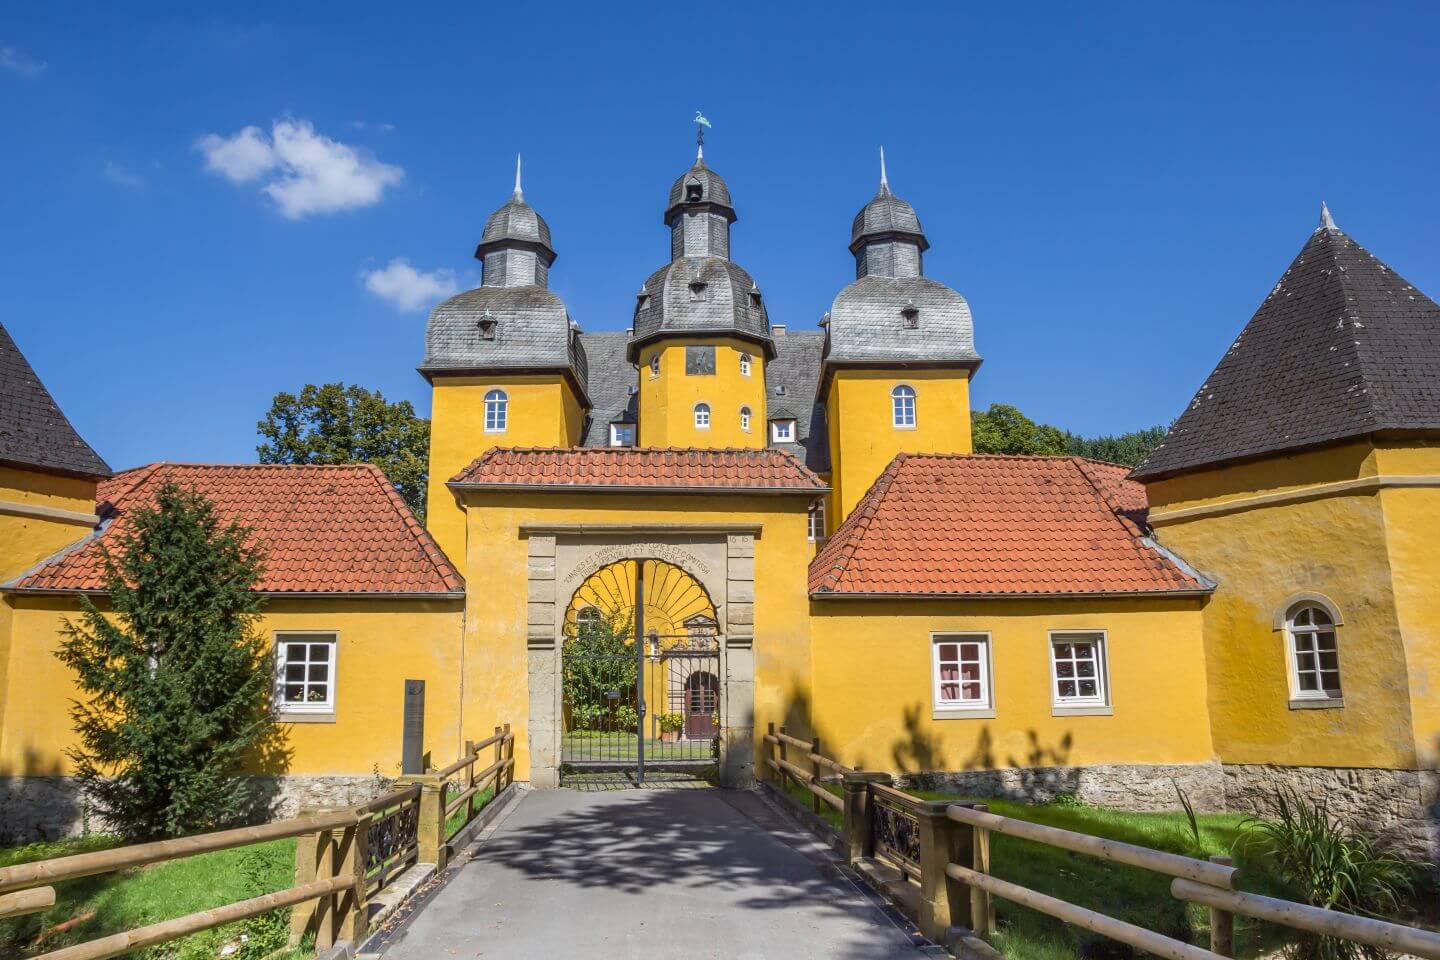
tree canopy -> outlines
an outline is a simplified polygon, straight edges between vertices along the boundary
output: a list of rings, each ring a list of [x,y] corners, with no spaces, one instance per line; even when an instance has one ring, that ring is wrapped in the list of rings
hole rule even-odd
[[[80,742],[70,753],[83,794],[101,816],[128,838],[144,840],[182,835],[235,823],[248,813],[253,802],[245,779],[238,775],[242,758],[261,749],[274,730],[268,719],[273,682],[269,645],[256,627],[262,600],[254,591],[264,560],[242,526],[220,524],[210,500],[169,482],[159,489],[154,505],[132,511],[126,531],[104,550],[108,614],[82,595],[79,621],[66,621],[57,656],[75,671],[83,698],[73,703],[72,716]]]
[[[1159,425],[1123,434],[1087,438],[1047,424],[1037,423],[1026,416],[1015,406],[996,403],[983,412],[972,412],[973,445],[975,453],[1019,455],[1074,455],[1131,466],[1138,466],[1165,436],[1166,427]]]
[[[428,473],[429,420],[417,416],[410,401],[388,402],[380,392],[338,382],[320,385],[308,384],[297,395],[283,391],[275,396],[268,415],[256,425],[263,442],[256,448],[261,464],[331,464],[370,463],[380,468],[423,524]]]

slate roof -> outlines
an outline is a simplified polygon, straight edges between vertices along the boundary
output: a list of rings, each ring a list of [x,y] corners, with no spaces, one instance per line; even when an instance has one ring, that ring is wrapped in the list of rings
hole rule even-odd
[[[829,340],[825,357],[826,364],[865,363],[943,362],[978,365],[981,359],[975,348],[971,311],[965,298],[948,286],[922,276],[893,278],[878,276],[864,276],[847,285],[834,300],[829,316]],[[903,311],[912,306],[918,310],[917,327],[907,328]]]
[[[1440,306],[1334,226],[1326,210],[1322,222],[1147,461],[1134,471],[1133,478],[1148,480],[1228,462],[1326,444],[1385,430],[1440,430]]]
[[[59,408],[4,326],[0,323],[0,462],[81,476],[104,477],[111,473],[109,466],[78,434]]]
[[[103,523],[96,533],[6,585],[7,589],[71,592],[104,590],[102,550],[119,542],[136,508],[153,503],[157,490],[167,481],[192,489],[212,500],[222,522],[236,521],[250,529],[252,540],[265,552],[265,570],[256,588],[268,594],[463,595],[464,580],[413,516],[384,474],[373,465],[215,465],[158,463],[120,473],[101,484],[96,498]]]
[[[793,492],[819,494],[829,489],[791,453],[775,449],[702,448],[491,448],[450,481],[455,486],[551,488],[555,490],[596,489],[636,490],[655,489],[706,492]]]
[[[821,330],[775,333],[776,357],[766,365],[767,397],[767,420],[787,418],[796,420],[797,444],[778,444],[777,448],[789,450],[801,458],[808,468],[818,473],[825,473],[831,469],[825,408],[816,399],[825,335]]]
[[[679,257],[652,273],[643,285],[634,316],[630,358],[636,359],[639,345],[666,334],[685,333],[720,335],[736,335],[757,341],[770,352],[773,348],[768,317],[763,303],[754,280],[745,270],[730,260],[718,257]],[[690,285],[697,282],[705,284],[703,299],[696,300]]]
[[[486,223],[477,250],[477,257],[489,249],[505,244],[511,245],[528,243],[543,247],[550,253],[550,260],[554,259],[550,228],[542,216],[526,202],[518,190],[511,199],[491,214]]]
[[[533,285],[512,287],[482,286],[458,294],[433,307],[427,324],[425,357],[419,370],[427,374],[456,370],[570,368],[582,389],[588,378],[584,349],[571,330],[573,326],[563,301],[547,287]],[[494,339],[484,339],[479,321],[486,318],[495,320]]]
[[[688,203],[709,203],[725,208],[732,222],[736,219],[728,185],[720,175],[706,166],[702,158],[697,157],[694,165],[674,181],[670,189],[665,218],[667,225],[675,209]],[[685,188],[687,184],[698,184],[701,188],[701,195],[699,201],[687,201],[685,197]]]
[[[581,333],[579,339],[587,362],[588,374],[587,388],[592,404],[580,441],[582,447],[609,447],[609,425],[613,422],[638,423],[638,393],[630,390],[639,384],[635,369],[626,358],[628,335],[622,332]]]
[[[850,247],[852,252],[857,252],[867,239],[901,236],[916,243],[922,252],[929,246],[917,215],[911,204],[893,194],[887,184],[883,182],[876,196],[859,211],[852,222],[852,239]]]
[[[1125,478],[1125,468],[1072,457],[1034,457],[899,454],[810,564],[810,594],[993,596],[1030,595],[1063,596],[1130,594],[1206,593],[1214,587],[1152,542],[1143,523],[1144,488]]]

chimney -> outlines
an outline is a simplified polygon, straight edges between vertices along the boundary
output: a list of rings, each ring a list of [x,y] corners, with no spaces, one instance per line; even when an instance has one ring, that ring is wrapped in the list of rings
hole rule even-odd
[[[787,327],[785,324],[772,324],[771,326],[772,334],[776,336],[780,336],[785,335]]]

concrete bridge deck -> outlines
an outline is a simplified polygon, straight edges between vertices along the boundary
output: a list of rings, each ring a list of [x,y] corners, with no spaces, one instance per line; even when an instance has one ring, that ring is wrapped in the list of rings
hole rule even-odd
[[[893,960],[915,960],[936,950],[920,947],[905,922],[828,864],[812,839],[796,830],[756,793],[707,789],[584,792],[564,789],[528,792],[475,842],[446,884],[420,905],[384,953],[386,960],[585,957],[589,960],[622,958],[724,958],[728,960]]]

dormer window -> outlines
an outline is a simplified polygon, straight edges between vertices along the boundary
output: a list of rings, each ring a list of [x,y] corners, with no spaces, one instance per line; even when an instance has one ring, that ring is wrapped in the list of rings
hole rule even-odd
[[[610,427],[610,447],[631,447],[635,445],[636,437],[636,424],[630,423],[611,422]]]
[[[482,316],[478,323],[479,328],[482,340],[495,340],[498,326],[498,320],[487,310]]]
[[[689,283],[690,300],[694,302],[708,301],[708,284],[703,280],[697,278]]]
[[[692,181],[685,184],[685,196],[686,202],[693,203],[701,202],[703,198],[703,185],[698,182]]]
[[[750,302],[752,309],[758,309],[761,307],[761,295],[757,288],[752,288],[749,294]]]
[[[778,419],[771,421],[771,441],[775,443],[795,443],[795,419]]]
[[[903,329],[918,329],[919,325],[919,309],[910,301],[901,311],[902,323]]]

